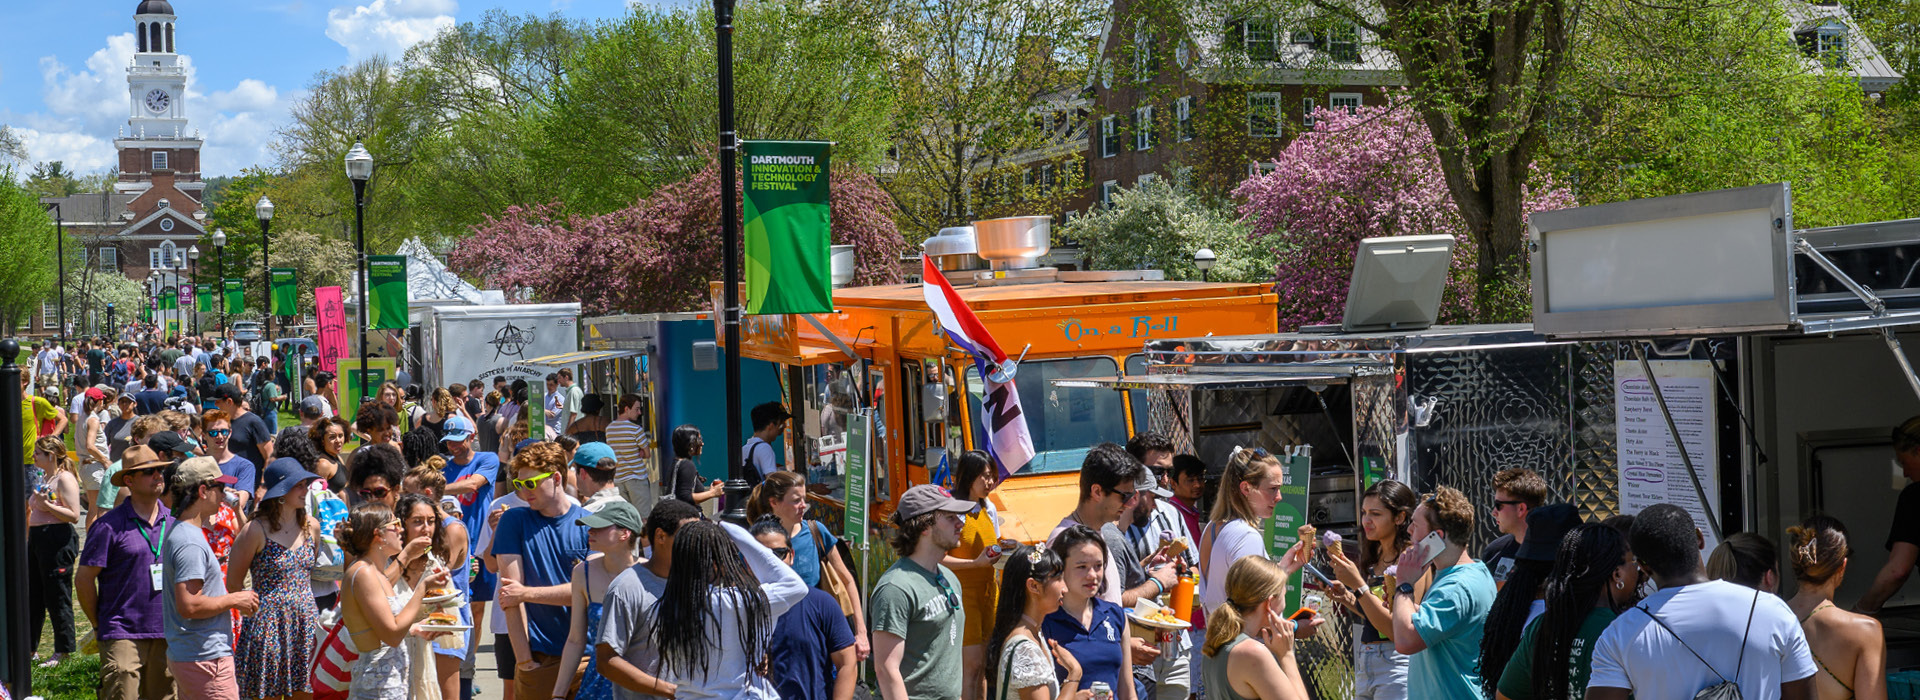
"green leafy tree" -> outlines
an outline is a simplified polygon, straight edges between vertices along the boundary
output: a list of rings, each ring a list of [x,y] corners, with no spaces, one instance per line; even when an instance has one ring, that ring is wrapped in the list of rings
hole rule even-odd
[[[1264,282],[1273,280],[1276,257],[1271,249],[1250,239],[1250,229],[1227,204],[1210,201],[1186,187],[1156,179],[1138,187],[1120,190],[1109,207],[1081,216],[1055,232],[1056,242],[1077,241],[1083,246],[1089,268],[1113,270],[1140,269],[1164,270],[1169,279],[1200,280],[1203,276],[1193,262],[1194,253],[1204,247],[1215,252],[1217,262],[1206,278],[1221,282]]]
[[[51,213],[43,208],[34,192],[16,183],[14,171],[0,171],[0,270],[6,270],[6,284],[0,284],[0,331],[9,334],[40,309],[40,304],[54,295],[58,263],[55,253],[56,247],[48,244],[55,225]]]

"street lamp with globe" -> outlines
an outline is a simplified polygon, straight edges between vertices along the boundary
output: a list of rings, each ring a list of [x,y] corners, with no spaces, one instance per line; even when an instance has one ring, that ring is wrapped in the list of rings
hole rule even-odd
[[[224,248],[228,240],[223,229],[216,228],[212,235],[211,240],[216,253],[216,277],[224,292]],[[228,334],[228,325],[224,302],[220,305],[220,329],[223,337]]]
[[[196,244],[192,245],[187,252],[190,268],[189,275],[195,282],[197,292],[197,262],[201,254]],[[200,336],[199,319],[200,313],[196,300],[192,316],[192,322],[193,332],[196,337]]]
[[[1203,281],[1210,281],[1209,271],[1214,266],[1217,261],[1217,257],[1213,251],[1209,248],[1203,247],[1196,251],[1193,256],[1193,263],[1201,272],[1203,277]]]
[[[267,196],[263,195],[256,203],[256,217],[260,224],[262,240],[262,263],[263,292],[268,292],[261,297],[264,301],[270,294],[270,290],[264,285],[270,285],[271,281],[269,251],[269,236],[270,226],[274,211],[274,205]],[[263,339],[272,340],[272,316],[269,309],[263,305]]]
[[[368,182],[374,169],[374,160],[361,143],[356,142],[344,159],[346,173],[353,185],[356,236],[355,243],[356,254],[357,288],[356,292],[360,338],[359,347],[360,366],[359,389],[361,401],[368,399],[366,330],[368,314],[366,255],[364,241],[364,196]]]

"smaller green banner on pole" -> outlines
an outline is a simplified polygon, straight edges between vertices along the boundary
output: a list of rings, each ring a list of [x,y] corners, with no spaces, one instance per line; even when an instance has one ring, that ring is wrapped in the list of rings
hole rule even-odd
[[[198,312],[205,313],[210,313],[214,311],[213,302],[213,288],[211,284],[207,283],[198,283],[196,286],[196,308]]]
[[[829,179],[831,143],[807,141],[745,141],[743,147],[743,232],[747,314],[821,313],[833,311],[831,280]]]
[[[295,268],[271,268],[271,315],[286,316],[297,315],[297,274]]]
[[[1310,478],[1311,458],[1304,455],[1284,455],[1278,455],[1283,466],[1285,478],[1280,491],[1280,498],[1275,502],[1273,514],[1267,521],[1268,551],[1270,557],[1278,561],[1300,539],[1298,528],[1308,522],[1305,516],[1307,501],[1307,483]],[[1286,596],[1286,608],[1290,613],[1301,606],[1302,592],[1300,577],[1289,577]]]
[[[544,379],[528,379],[527,392],[527,404],[525,408],[528,418],[529,437],[536,440],[547,440],[546,431],[545,409],[546,385]]]
[[[407,280],[407,260],[405,256],[368,256],[368,286],[370,327],[374,329],[404,329],[408,327],[407,308],[408,299]]]
[[[845,485],[846,501],[843,536],[853,547],[863,549],[867,540],[868,502],[868,473],[870,469],[870,416],[864,413],[857,413],[851,417],[848,427],[845,463]]]
[[[223,297],[226,314],[238,314],[244,312],[244,290],[243,279],[229,279],[223,280],[224,290]]]
[[[178,303],[177,298],[177,292],[170,287],[163,291],[161,296],[160,307],[161,310],[177,310]]]

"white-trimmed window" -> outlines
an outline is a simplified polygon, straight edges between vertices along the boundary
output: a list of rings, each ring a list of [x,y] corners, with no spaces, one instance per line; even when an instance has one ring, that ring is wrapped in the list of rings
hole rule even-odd
[[[1134,151],[1149,151],[1153,146],[1153,108],[1150,104],[1135,109],[1133,113]]]
[[[149,268],[156,269],[172,269],[175,256],[175,246],[169,241],[163,241],[159,246],[149,249]]]
[[[118,249],[110,246],[98,248],[97,257],[98,269],[102,271],[117,271],[119,266],[118,255]]]
[[[1317,102],[1314,98],[1308,97],[1302,99],[1302,123],[1304,128],[1308,130],[1312,129],[1314,125],[1314,112],[1317,107]]]
[[[1247,112],[1248,134],[1253,137],[1270,138],[1279,138],[1282,134],[1282,120],[1281,116],[1282,94],[1275,93],[1250,93],[1247,97]]]
[[[1112,200],[1119,188],[1119,184],[1117,180],[1109,180],[1102,183],[1100,189],[1100,207],[1104,209],[1111,206]]]
[[[168,151],[154,151],[152,154],[152,170],[164,170],[169,168]]]
[[[1338,62],[1353,63],[1361,61],[1360,48],[1360,29],[1354,24],[1347,22],[1337,22],[1325,31],[1325,40],[1324,49],[1329,58]]]
[[[1134,65],[1135,81],[1145,82],[1152,79],[1155,65],[1153,54],[1154,35],[1145,25],[1145,19],[1137,21],[1134,37]]]
[[[1146,173],[1141,175],[1137,178],[1135,186],[1136,188],[1143,187],[1159,178],[1158,175],[1154,173]]]
[[[1278,59],[1280,37],[1275,21],[1264,19],[1250,19],[1241,22],[1242,43],[1248,59],[1252,61],[1273,61]]]
[[[1248,176],[1252,177],[1277,171],[1278,165],[1275,161],[1256,161],[1250,163],[1248,169]]]
[[[1120,150],[1120,138],[1117,128],[1116,117],[1109,115],[1102,118],[1100,122],[1101,128],[1101,154],[1102,158],[1114,156]]]
[[[58,317],[58,306],[52,302],[43,302],[42,309],[42,328],[47,329],[57,329],[59,320]]]
[[[1051,163],[1045,163],[1040,166],[1037,178],[1038,185],[1044,190],[1051,189],[1055,183],[1055,166]]]
[[[1363,105],[1363,97],[1361,93],[1330,93],[1329,98],[1329,109],[1339,109],[1343,108],[1350,114],[1354,113],[1357,109]]]
[[[1176,99],[1174,104],[1175,112],[1176,140],[1182,142],[1192,140],[1193,134],[1191,102],[1192,98],[1188,95]]]

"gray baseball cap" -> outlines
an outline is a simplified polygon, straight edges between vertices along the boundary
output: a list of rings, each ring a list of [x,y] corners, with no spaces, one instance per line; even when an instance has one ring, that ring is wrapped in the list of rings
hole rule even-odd
[[[1150,469],[1142,468],[1135,480],[1133,485],[1137,492],[1151,493],[1156,496],[1168,499],[1174,495],[1170,490],[1160,487]]]
[[[936,485],[925,484],[912,487],[903,494],[893,516],[897,522],[904,522],[930,512],[939,511],[962,514],[971,513],[979,507],[975,502],[953,498],[945,488]]]

